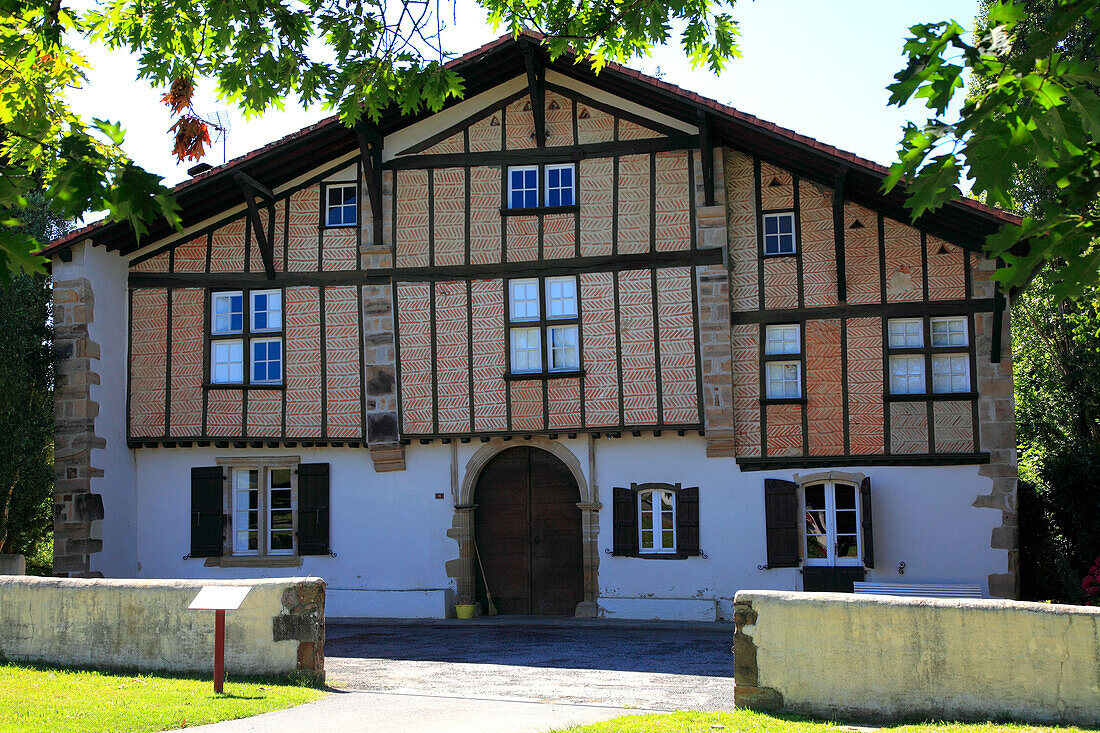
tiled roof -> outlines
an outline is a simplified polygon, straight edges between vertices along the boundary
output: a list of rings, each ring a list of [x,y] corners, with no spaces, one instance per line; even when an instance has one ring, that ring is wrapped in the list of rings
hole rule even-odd
[[[865,158],[751,115],[689,90],[616,63],[606,63],[603,72],[611,71],[670,93],[690,104],[708,108],[716,113],[786,138],[795,143],[815,149],[823,154],[863,168],[880,176],[887,176],[888,168]],[[196,175],[172,187],[172,194],[180,194],[219,174],[236,168],[263,154],[311,133],[340,124],[338,115],[332,115],[266,145]],[[449,61],[445,66],[452,68],[474,63],[480,57],[511,42],[519,42],[510,34],[505,34],[468,53]],[[86,237],[99,228],[108,225],[112,222],[98,221],[73,231],[43,249],[42,254],[49,255]],[[957,201],[967,207],[1010,223],[1018,223],[1022,220],[1014,214],[987,206],[973,199],[963,198]],[[540,43],[544,39],[544,35],[527,29],[520,34]]]

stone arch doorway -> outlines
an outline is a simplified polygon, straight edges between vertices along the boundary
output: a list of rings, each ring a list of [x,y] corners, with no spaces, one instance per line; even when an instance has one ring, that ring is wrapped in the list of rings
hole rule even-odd
[[[484,605],[486,583],[500,614],[572,615],[585,597],[585,588],[580,487],[569,466],[552,453],[536,447],[522,446],[505,449],[491,458],[480,471],[473,491],[474,519],[474,538],[484,571],[484,579],[479,569],[475,578],[478,598]]]

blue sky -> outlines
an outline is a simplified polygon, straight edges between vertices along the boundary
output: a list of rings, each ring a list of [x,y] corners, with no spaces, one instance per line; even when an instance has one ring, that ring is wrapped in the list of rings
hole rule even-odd
[[[741,0],[732,11],[741,24],[741,58],[732,61],[720,77],[705,70],[693,70],[675,46],[658,49],[652,58],[631,64],[636,68],[775,123],[884,164],[892,162],[904,120],[923,119],[923,109],[913,106],[905,110],[887,106],[886,86],[902,64],[901,49],[909,25],[951,18],[970,28],[977,11],[977,0],[923,0],[917,3],[894,0]],[[169,185],[184,179],[190,163],[178,164],[170,152],[170,113],[159,101],[161,92],[134,80],[136,65],[128,55],[87,49],[92,71],[88,87],[71,95],[78,113],[121,121],[127,132],[126,149],[140,165],[164,177]],[[288,101],[287,108],[247,122],[239,112],[229,107],[233,128],[228,137],[227,154],[230,160],[329,115],[320,106],[306,111]],[[498,36],[484,21],[484,13],[470,0],[459,0],[458,25],[443,32],[449,48],[461,54]],[[210,85],[200,84],[196,107],[201,114],[228,107],[214,99]],[[214,165],[223,162],[220,143],[204,159]]]

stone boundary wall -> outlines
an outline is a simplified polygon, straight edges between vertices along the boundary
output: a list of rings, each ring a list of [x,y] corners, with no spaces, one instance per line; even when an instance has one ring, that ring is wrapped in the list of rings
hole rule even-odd
[[[226,613],[226,672],[232,675],[282,675],[298,672],[324,681],[324,622],[325,582],[317,578],[293,578],[219,581],[80,579],[22,577],[0,577],[0,657],[12,661],[68,666],[212,674],[215,611],[189,611],[187,607],[203,585],[253,585],[239,610]]]
[[[1038,723],[1100,725],[1100,608],[993,600],[911,598],[851,594],[742,591],[735,596],[735,695],[737,707],[831,717],[884,720],[923,719],[1015,720]]]

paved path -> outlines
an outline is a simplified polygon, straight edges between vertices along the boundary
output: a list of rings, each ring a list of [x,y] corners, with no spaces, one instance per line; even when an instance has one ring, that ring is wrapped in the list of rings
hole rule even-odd
[[[326,663],[328,682],[336,691],[320,702],[288,710],[197,729],[221,733],[248,731],[361,730],[382,733],[426,730],[487,733],[538,732],[647,711],[731,708],[733,703],[732,627],[727,625],[628,625],[604,622],[550,621],[495,618],[476,623],[441,622],[437,623],[375,622],[359,625],[330,625],[327,630]]]

